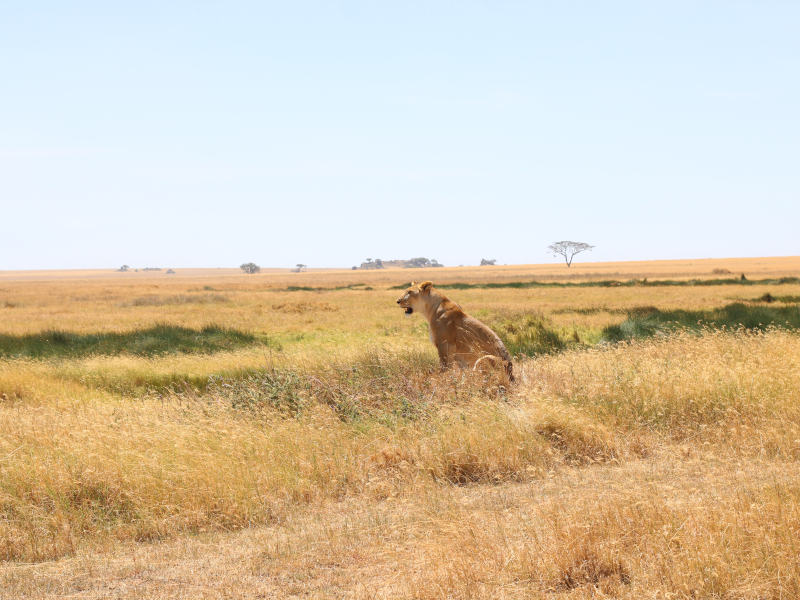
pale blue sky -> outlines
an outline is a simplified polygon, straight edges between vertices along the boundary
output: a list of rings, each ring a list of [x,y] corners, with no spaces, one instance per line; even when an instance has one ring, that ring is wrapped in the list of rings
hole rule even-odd
[[[235,266],[251,260],[265,266],[347,266],[372,258],[433,257],[448,265],[477,263],[482,256],[510,264],[555,261],[544,250],[551,241],[574,238],[598,246],[585,260],[800,255],[800,2],[595,2],[49,2],[0,0],[0,269],[141,266]]]

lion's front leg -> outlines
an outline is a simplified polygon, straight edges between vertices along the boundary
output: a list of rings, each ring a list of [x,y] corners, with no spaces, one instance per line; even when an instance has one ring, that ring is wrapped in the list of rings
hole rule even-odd
[[[441,370],[445,370],[452,365],[452,358],[449,351],[449,345],[447,341],[440,341],[435,343],[439,357]]]

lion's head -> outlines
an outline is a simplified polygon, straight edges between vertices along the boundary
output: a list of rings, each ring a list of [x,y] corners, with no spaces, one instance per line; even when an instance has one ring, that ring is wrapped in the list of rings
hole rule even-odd
[[[411,315],[421,302],[425,302],[425,296],[429,295],[432,285],[431,281],[427,281],[417,284],[412,281],[411,285],[397,301],[398,305],[405,310],[405,315]]]

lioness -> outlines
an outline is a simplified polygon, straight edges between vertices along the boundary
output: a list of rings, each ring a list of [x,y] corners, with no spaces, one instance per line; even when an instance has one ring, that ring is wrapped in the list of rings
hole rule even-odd
[[[454,362],[463,367],[477,368],[487,362],[503,367],[510,381],[514,381],[512,360],[502,341],[490,328],[480,321],[466,314],[459,305],[449,299],[435,289],[429,280],[419,284],[413,283],[396,302],[405,310],[405,314],[410,315],[417,311],[423,313],[429,322],[431,340],[437,348],[442,368],[450,367]]]

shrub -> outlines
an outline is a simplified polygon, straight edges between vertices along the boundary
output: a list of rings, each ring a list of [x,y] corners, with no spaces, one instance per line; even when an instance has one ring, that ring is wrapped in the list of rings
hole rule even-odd
[[[247,263],[243,263],[240,267],[245,273],[252,274],[259,273],[261,269],[258,265],[252,262]]]

